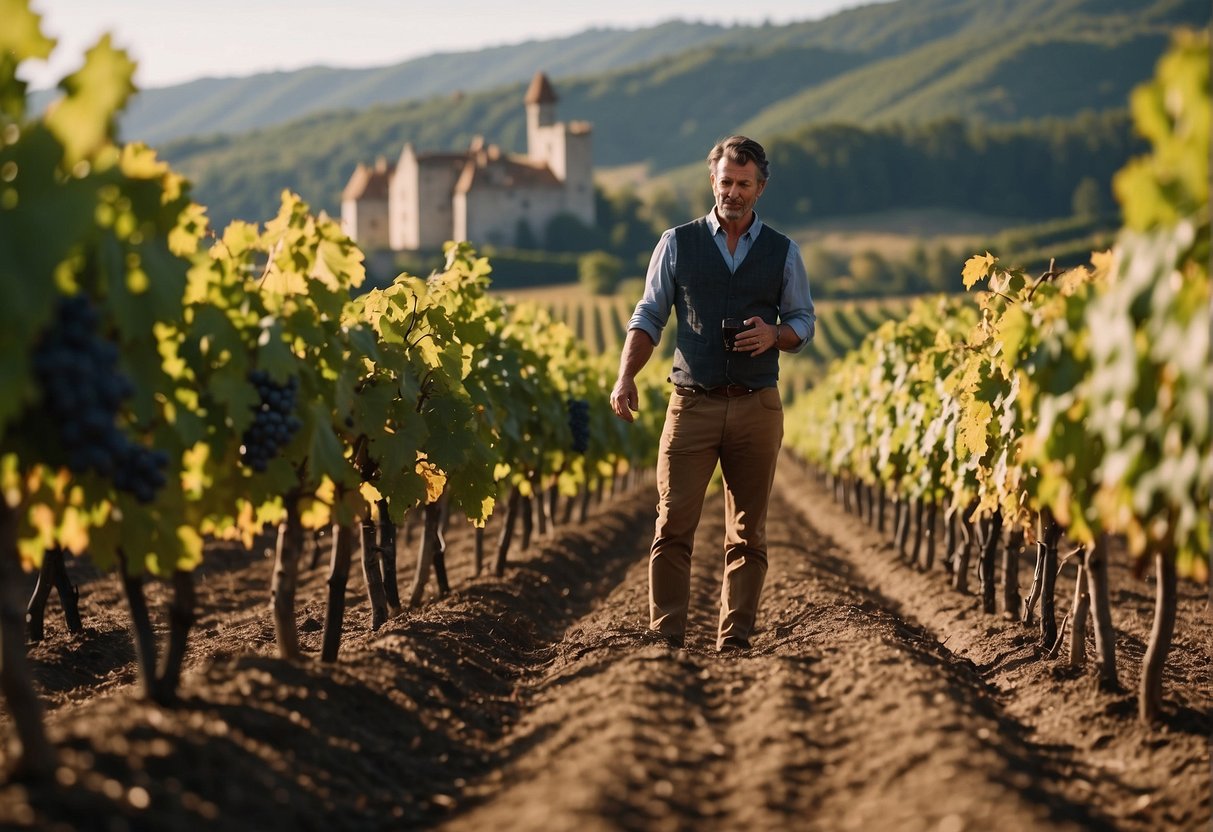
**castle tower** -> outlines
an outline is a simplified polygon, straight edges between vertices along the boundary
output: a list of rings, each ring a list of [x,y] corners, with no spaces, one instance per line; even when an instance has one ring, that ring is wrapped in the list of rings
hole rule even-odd
[[[342,195],[342,226],[364,249],[389,248],[396,250],[437,250],[446,240],[453,239],[500,245],[514,245],[526,228],[538,240],[556,217],[569,213],[591,227],[595,221],[591,125],[583,121],[559,122],[556,116],[557,96],[545,72],[536,72],[524,98],[527,126],[527,154],[509,154],[478,136],[464,152],[417,152],[411,144],[405,144],[395,165],[379,159],[373,167],[359,163]]]
[[[546,74],[540,70],[534,76],[525,97],[527,124],[528,157],[535,163],[547,166],[564,188],[564,203],[563,210],[576,216],[587,225],[593,225],[595,218],[591,149],[591,126],[585,122],[562,123],[556,120],[557,96]]]
[[[550,162],[552,155],[552,128],[556,123],[556,109],[557,97],[545,72],[539,71],[534,76],[524,99],[527,119],[527,154],[531,159]]]

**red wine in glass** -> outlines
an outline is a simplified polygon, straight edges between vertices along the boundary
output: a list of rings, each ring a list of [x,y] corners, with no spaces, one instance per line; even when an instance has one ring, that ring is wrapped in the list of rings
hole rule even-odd
[[[743,323],[740,319],[730,318],[725,318],[722,322],[722,333],[725,351],[735,351],[735,338],[738,333],[743,327]]]

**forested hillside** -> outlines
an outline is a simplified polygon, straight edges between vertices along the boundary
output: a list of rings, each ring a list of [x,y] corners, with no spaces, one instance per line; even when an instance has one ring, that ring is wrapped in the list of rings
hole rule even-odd
[[[816,218],[895,208],[944,207],[1039,219],[1070,215],[1075,191],[1086,180],[1095,186],[1100,204],[1109,205],[1108,181],[1136,145],[1122,110],[1099,115],[1085,113],[1073,119],[990,127],[950,119],[917,126],[816,125],[772,138],[767,144],[778,180],[764,196],[764,213],[784,224],[795,224]],[[351,170],[363,156],[344,140],[346,128],[339,119],[327,118],[306,130],[312,141],[298,143],[290,128],[275,129],[242,144],[224,142],[217,147],[198,142],[170,146],[166,155],[194,177],[219,221],[264,214],[283,188],[318,194],[317,204],[334,214],[339,211],[339,195]],[[704,186],[702,154],[696,150],[682,167],[652,180],[646,189],[650,196],[662,191],[676,218],[707,207],[710,196]],[[384,145],[404,142],[407,136],[394,125],[368,116],[355,120],[360,137],[378,136]],[[460,107],[462,103],[432,101],[415,107],[421,125],[426,115]],[[486,118],[510,108],[510,101],[480,99]]]
[[[1012,125],[985,125],[950,118],[923,125],[892,124],[867,128],[847,125],[820,125],[781,135],[768,143],[768,153],[780,181],[763,195],[764,211],[793,226],[815,218],[905,208],[946,207],[999,216],[1041,219],[1069,214],[1074,207],[1075,191],[1086,181],[1094,189],[1094,213],[1104,213],[1112,203],[1109,180],[1126,159],[1143,148],[1140,139],[1134,138],[1125,112],[1115,110],[1099,115],[1087,112],[1069,120],[1050,120]],[[667,178],[674,191],[698,195],[706,212],[710,196],[702,186],[703,166],[696,161]]]
[[[560,99],[560,117],[593,122],[595,163],[604,167],[645,162],[655,175],[699,160],[703,149],[722,134],[743,130],[769,141],[818,125],[842,122],[870,127],[958,118],[976,122],[1019,123],[1026,119],[1073,118],[1079,110],[1101,111],[1122,107],[1131,85],[1149,76],[1174,26],[1209,22],[1208,4],[1194,0],[1155,0],[1146,3],[1066,2],[993,3],[976,0],[901,0],[847,12],[817,23],[727,29],[716,39],[685,50],[665,49],[665,56],[604,72],[584,62],[575,74],[564,74],[539,51],[523,74],[520,53],[512,53],[492,90],[425,97],[359,111],[357,96],[343,98],[346,108],[241,135],[185,139],[163,147],[166,157],[192,177],[219,220],[265,215],[283,187],[295,188],[317,205],[335,212],[339,191],[358,162],[397,155],[405,140],[425,149],[457,149],[481,133],[507,150],[524,149],[523,84],[500,82],[544,67],[553,77]],[[442,77],[449,56],[438,56],[426,67],[430,76]],[[619,46],[613,55],[644,56],[644,48]],[[673,42],[676,23],[661,30]],[[240,105],[257,106],[249,96]]]
[[[860,64],[880,64],[886,59],[914,52],[910,61],[877,69],[876,76],[931,84],[922,74],[943,56],[917,52],[926,45],[933,54],[942,41],[964,43],[958,51],[949,47],[942,52],[963,57],[984,41],[994,54],[985,61],[988,68],[1015,61],[1014,53],[1036,65],[1038,74],[1048,75],[1056,65],[1071,68],[1083,64],[1080,52],[1090,50],[1097,61],[1100,47],[1089,44],[1142,28],[1168,28],[1179,21],[1197,25],[1208,19],[1207,5],[1189,0],[1138,1],[1040,0],[977,2],[973,0],[902,0],[854,8],[824,19],[779,26],[724,26],[678,20],[636,30],[592,29],[567,37],[527,42],[474,51],[434,54],[384,67],[355,69],[318,66],[299,70],[230,78],[207,78],[139,93],[121,122],[126,138],[157,142],[206,133],[239,133],[334,110],[359,110],[457,92],[479,92],[525,81],[540,67],[556,78],[583,77],[642,64],[693,49],[777,51],[813,47],[848,53]],[[1007,33],[1044,32],[1073,41],[1069,54],[1043,49],[1037,54]],[[790,66],[787,72],[808,88],[824,83],[830,76],[798,75]],[[1114,73],[1124,65],[1117,62],[1099,69]],[[994,79],[971,75],[981,88]],[[1115,96],[1106,86],[1096,94]],[[1073,94],[1087,92],[1081,83]],[[1091,107],[1093,99],[1076,99]]]
[[[721,26],[677,21],[638,30],[591,29],[569,37],[475,51],[429,55],[391,66],[362,69],[316,67],[286,72],[264,73],[242,78],[209,78],[144,92],[137,96],[121,124],[127,137],[156,143],[197,134],[238,133],[332,110],[359,110],[466,90],[473,91],[526,81],[541,67],[554,76],[605,72],[686,50],[719,38],[724,30]]]

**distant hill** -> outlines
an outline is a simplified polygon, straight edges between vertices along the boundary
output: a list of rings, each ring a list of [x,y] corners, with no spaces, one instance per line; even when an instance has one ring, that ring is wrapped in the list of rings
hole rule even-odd
[[[499,59],[496,87],[473,93],[470,74],[459,75],[465,56],[437,56],[403,65],[432,76],[431,85],[449,73],[468,82],[455,92],[359,110],[353,97],[342,98],[347,107],[236,136],[209,135],[163,144],[164,155],[197,182],[197,194],[220,223],[234,217],[265,218],[285,186],[297,190],[316,207],[336,212],[339,192],[357,162],[396,156],[406,140],[423,149],[458,149],[480,133],[509,150],[522,150],[525,135],[522,79],[541,67],[552,75],[560,100],[560,118],[593,121],[595,163],[600,166],[646,163],[655,174],[698,163],[714,139],[738,130],[768,140],[821,123],[923,122],[948,115],[982,122],[1014,122],[1124,107],[1131,87],[1148,77],[1177,25],[1209,25],[1208,0],[900,0],[846,11],[823,21],[726,29],[678,23],[625,34],[597,30],[572,38],[487,51]],[[597,59],[616,68],[600,68],[570,58],[568,75],[552,67],[582,40],[615,50]],[[295,81],[313,97],[329,100],[327,88],[312,90],[301,75]]]
[[[477,91],[530,79],[539,67],[554,77],[576,74],[595,74],[648,61],[717,40],[730,30],[724,27],[697,23],[672,22],[639,30],[593,29],[568,37],[474,51],[430,55],[391,66],[369,69],[309,68],[286,72],[263,73],[241,78],[206,78],[183,84],[147,90],[136,95],[121,122],[123,138],[154,143],[205,133],[241,133],[332,110],[357,110],[462,91]]]

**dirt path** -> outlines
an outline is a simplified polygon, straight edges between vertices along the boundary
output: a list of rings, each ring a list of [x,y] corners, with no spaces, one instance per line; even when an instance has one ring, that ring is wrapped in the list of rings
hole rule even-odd
[[[1058,675],[1051,663],[1034,661],[1022,627],[993,616],[981,621],[974,599],[950,593],[941,578],[894,566],[876,535],[832,505],[793,464],[781,466],[769,524],[771,564],[755,646],[746,654],[717,655],[713,648],[723,531],[720,497],[710,498],[698,536],[688,648],[676,652],[647,638],[647,552],[653,521],[652,498],[646,491],[599,509],[589,523],[539,542],[503,580],[471,577],[471,534],[452,533],[449,554],[453,594],[367,633],[369,614],[359,578],[351,579],[346,643],[336,668],[273,659],[272,628],[264,602],[269,568],[261,556],[224,555],[203,582],[212,607],[192,649],[182,708],[165,710],[131,701],[129,648],[104,580],[84,596],[95,634],[79,642],[57,635],[36,650],[46,678],[62,678],[48,723],[63,752],[58,784],[51,787],[0,786],[0,827],[114,828],[335,829],[838,830],[1205,829],[1209,821],[1208,682],[1210,634],[1197,598],[1187,596],[1169,691],[1170,722],[1156,732],[1138,730],[1121,697],[1092,693],[1086,678]],[[301,618],[321,618],[322,568],[303,582]],[[1121,632],[1128,648],[1142,637],[1136,617]],[[320,633],[303,633],[304,650],[318,652]]]
[[[965,829],[1090,828],[1089,813],[1028,774],[1048,772],[1052,762],[1020,740],[1023,731],[994,704],[972,668],[945,654],[927,635],[885,611],[878,598],[852,585],[847,568],[788,502],[777,496],[770,521],[771,561],[763,624],[749,655],[718,655],[713,648],[723,527],[719,497],[709,502],[697,539],[689,647],[680,652],[616,634],[641,627],[647,604],[647,568],[642,556],[601,605],[569,628],[552,662],[528,684],[529,709],[502,741],[506,765],[468,788],[477,803],[440,826],[444,829]]]

